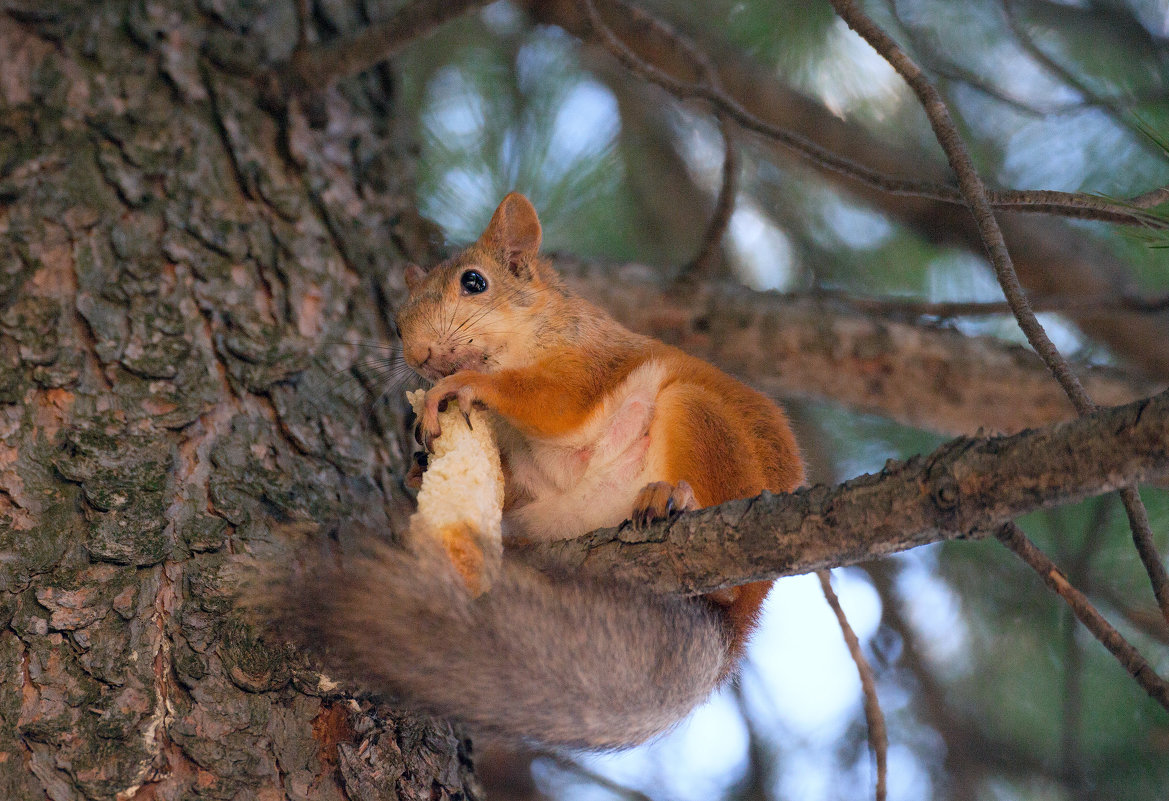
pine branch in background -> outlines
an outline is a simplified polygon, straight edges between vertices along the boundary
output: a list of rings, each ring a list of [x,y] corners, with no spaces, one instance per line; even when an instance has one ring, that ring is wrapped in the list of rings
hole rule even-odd
[[[1146,213],[1154,215],[1162,221],[1163,225],[1155,227],[1128,229],[1121,229],[1123,233],[1136,239],[1148,247],[1156,249],[1169,249],[1169,233],[1165,232],[1169,224],[1169,208],[1163,209],[1156,208],[1169,202],[1169,187],[1159,187],[1127,201],[1120,200],[1114,202],[1126,202],[1135,208],[1150,210]],[[1169,136],[1158,130],[1139,116],[1133,115],[1133,126],[1145,140],[1149,142],[1164,160],[1169,161]]]
[[[1103,110],[1117,126],[1140,133],[1140,126],[1129,107],[1113,98],[1103,96],[1097,93],[1084,81],[1072,71],[1066,68],[1042,49],[1015,14],[1015,0],[1001,0],[1000,4],[1009,28],[1018,43],[1030,57],[1048,71],[1058,77],[1060,81],[1071,87],[1092,105]]]

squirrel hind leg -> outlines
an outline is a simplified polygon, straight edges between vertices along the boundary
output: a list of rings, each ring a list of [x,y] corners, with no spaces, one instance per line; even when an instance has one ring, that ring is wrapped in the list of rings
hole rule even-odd
[[[680,480],[675,484],[664,481],[651,482],[640,490],[635,500],[631,514],[631,519],[635,527],[641,528],[652,522],[669,518],[682,512],[697,510],[700,506],[689,483],[684,480]]]

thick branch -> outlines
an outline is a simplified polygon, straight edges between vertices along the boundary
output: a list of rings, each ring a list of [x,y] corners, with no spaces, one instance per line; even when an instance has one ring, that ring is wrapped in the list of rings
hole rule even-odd
[[[914,325],[857,313],[839,303],[752,291],[728,282],[699,282],[681,294],[650,269],[633,265],[614,267],[558,259],[556,265],[574,289],[611,312],[626,326],[674,344],[733,373],[772,395],[832,400],[855,409],[877,413],[906,424],[955,435],[978,430],[1013,432],[1072,418],[1073,409],[1038,358],[1025,349],[987,337],[969,337],[950,329]],[[1082,370],[1083,379],[1093,395],[1107,405],[1115,405],[1150,395],[1162,387],[1113,369]]]
[[[624,579],[663,592],[701,593],[736,584],[847,565],[939,541],[983,536],[1025,513],[1072,502],[1169,475],[1169,393],[1102,411],[1075,420],[1009,437],[956,439],[928,456],[890,464],[878,474],[862,476],[835,487],[818,486],[783,495],[766,494],[690,513],[637,532],[626,526],[598,531],[580,538],[523,548],[525,557],[552,570],[565,568]]]

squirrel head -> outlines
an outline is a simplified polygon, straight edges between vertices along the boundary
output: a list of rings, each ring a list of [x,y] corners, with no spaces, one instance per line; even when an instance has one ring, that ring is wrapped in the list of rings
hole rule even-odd
[[[468,249],[428,270],[410,264],[405,273],[410,298],[395,316],[406,362],[416,372],[433,381],[462,369],[486,372],[524,366],[532,361],[562,293],[559,280],[549,265],[537,256],[542,231],[535,209],[525,196],[512,192],[502,200],[481,237]]]

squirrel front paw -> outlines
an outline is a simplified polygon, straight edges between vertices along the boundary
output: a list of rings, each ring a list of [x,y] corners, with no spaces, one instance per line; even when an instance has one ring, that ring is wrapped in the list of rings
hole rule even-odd
[[[631,520],[635,528],[642,528],[657,520],[667,519],[682,512],[696,510],[700,507],[690,485],[684,480],[680,480],[677,484],[661,481],[649,483],[640,490],[635,500],[631,516]]]
[[[469,428],[471,424],[469,413],[472,408],[486,408],[478,398],[470,371],[461,371],[450,376],[442,378],[427,391],[422,414],[418,424],[417,439],[427,452],[433,452],[433,443],[441,434],[439,414],[445,411],[450,400],[456,400]]]

